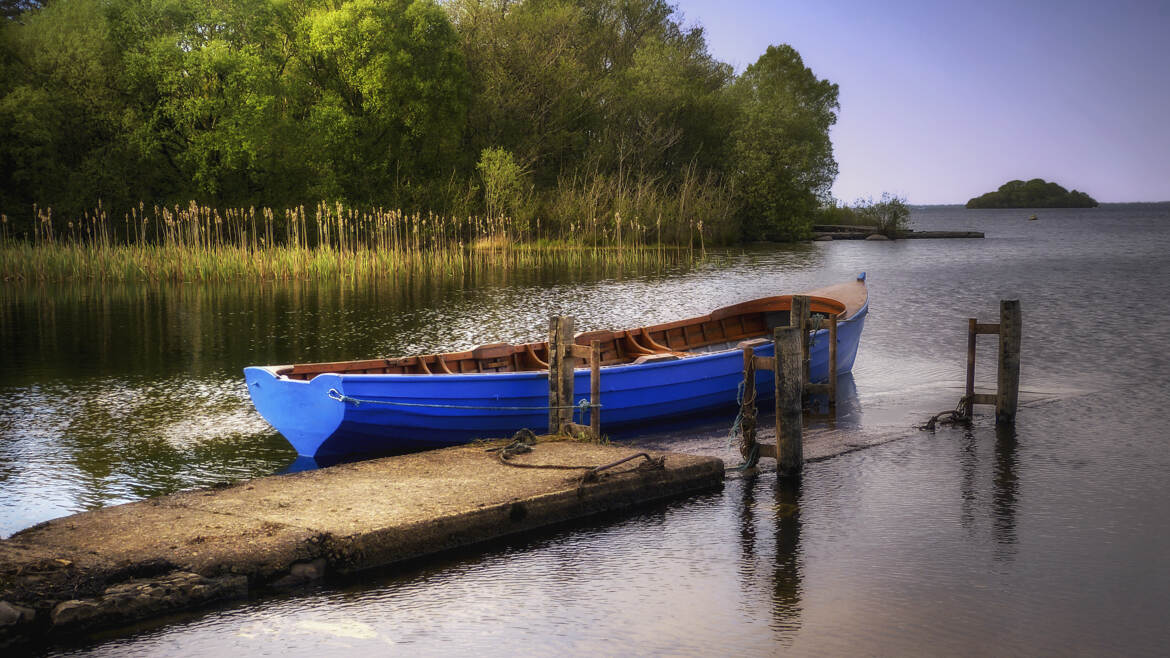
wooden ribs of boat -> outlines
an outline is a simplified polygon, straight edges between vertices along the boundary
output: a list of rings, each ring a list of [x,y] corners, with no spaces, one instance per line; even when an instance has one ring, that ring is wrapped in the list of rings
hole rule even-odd
[[[783,295],[753,300],[718,309],[704,316],[628,330],[583,332],[575,337],[575,344],[589,346],[594,339],[601,343],[601,366],[646,362],[650,360],[685,357],[695,350],[711,351],[721,345],[729,349],[742,341],[766,336],[773,327],[787,325],[793,295]],[[323,373],[366,374],[411,374],[434,375],[473,373],[542,371],[548,369],[548,346],[545,341],[520,344],[499,343],[480,346],[467,351],[404,357],[291,365],[278,368],[277,374],[293,379],[307,380]],[[841,319],[851,316],[865,303],[864,285],[856,292],[847,284],[810,291],[811,311],[824,317],[835,315]]]

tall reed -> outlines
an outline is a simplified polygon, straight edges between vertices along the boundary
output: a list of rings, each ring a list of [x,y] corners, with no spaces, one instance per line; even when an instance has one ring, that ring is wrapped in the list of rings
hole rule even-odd
[[[506,216],[449,216],[378,208],[358,209],[339,203],[320,203],[315,207],[214,209],[192,202],[184,206],[135,206],[120,220],[112,220],[102,206],[71,220],[54,219],[52,208],[35,207],[31,235],[21,240],[11,234],[4,216],[0,261],[0,278],[7,280],[201,281],[248,279],[363,279],[420,274],[460,275],[477,269],[551,266],[578,267],[600,264],[635,266],[666,264],[696,256],[691,244],[666,247],[642,219],[623,220],[617,210],[611,224],[618,228],[612,239],[609,234],[610,221],[594,223],[595,234],[583,240],[576,223],[539,238],[535,230],[517,231],[518,222]]]

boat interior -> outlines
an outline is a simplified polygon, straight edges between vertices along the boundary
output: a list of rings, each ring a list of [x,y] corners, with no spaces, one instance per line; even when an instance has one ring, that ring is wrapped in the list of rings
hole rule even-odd
[[[588,346],[595,340],[600,342],[602,366],[660,361],[735,348],[747,342],[767,340],[776,326],[788,326],[792,295],[784,295],[754,300],[722,308],[700,317],[621,331],[593,331],[576,334],[575,344]],[[498,343],[480,346],[467,351],[437,354],[340,362],[302,364],[278,367],[275,374],[293,379],[308,380],[321,373],[368,374],[416,374],[435,375],[472,373],[540,371],[548,369],[548,346],[546,341],[521,344]],[[848,304],[829,297],[810,295],[810,311],[815,321],[834,316],[840,319],[851,316],[855,309]]]

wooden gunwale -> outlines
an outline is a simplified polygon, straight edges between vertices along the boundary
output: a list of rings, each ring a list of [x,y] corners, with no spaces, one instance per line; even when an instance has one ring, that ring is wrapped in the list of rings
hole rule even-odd
[[[594,339],[600,343],[601,366],[631,363],[641,357],[668,354],[685,357],[693,350],[724,343],[732,343],[771,335],[768,314],[787,313],[791,308],[792,295],[782,295],[748,301],[717,309],[707,315],[622,331],[595,331],[578,334],[574,339],[576,344],[588,346]],[[280,367],[275,374],[305,380],[324,373],[422,374],[435,376],[481,372],[547,371],[547,344],[542,341],[515,345],[504,343],[485,345],[467,351],[407,357],[302,364]],[[866,301],[865,284],[853,282],[816,290],[810,294],[810,311],[843,319],[856,313]],[[773,325],[781,317],[773,315]]]

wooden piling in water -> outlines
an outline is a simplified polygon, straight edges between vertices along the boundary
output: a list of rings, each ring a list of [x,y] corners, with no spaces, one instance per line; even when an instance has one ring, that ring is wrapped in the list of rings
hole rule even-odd
[[[999,339],[999,361],[997,373],[996,418],[997,423],[1014,423],[1018,404],[1020,365],[1020,352],[1022,333],[1022,321],[1019,300],[1002,300]]]
[[[790,310],[790,326],[799,328],[802,339],[800,343],[800,353],[801,375],[804,382],[810,382],[810,357],[808,341],[809,324],[811,301],[809,297],[804,295],[793,295]]]
[[[574,318],[565,316],[555,316],[550,318],[549,339],[549,434],[574,433],[569,430],[580,431],[582,426],[574,426],[575,395],[574,386],[574,374],[577,358],[590,363],[590,407],[589,430],[594,439],[601,439],[601,411],[600,406],[601,392],[600,377],[601,355],[601,342],[594,339],[589,346],[574,344]]]
[[[558,434],[567,429],[572,420],[573,390],[573,366],[572,345],[574,329],[574,318],[565,316],[552,316],[550,320],[548,341],[549,365],[549,415],[548,430],[549,434]]]
[[[968,318],[968,329],[967,367],[963,410],[968,418],[972,417],[974,404],[996,405],[996,424],[1014,424],[1018,403],[1020,367],[1020,352],[1022,333],[1022,319],[1019,300],[1001,300],[1001,318],[998,324],[980,323],[974,318]],[[999,338],[997,373],[997,386],[995,395],[974,393],[976,352],[976,337],[981,334],[996,334]]]
[[[977,339],[977,318],[969,318],[968,326],[967,368],[966,375],[964,405],[964,413],[967,418],[972,417],[974,402],[975,362]]]
[[[778,473],[785,476],[798,475],[803,467],[802,412],[803,385],[807,363],[803,356],[807,347],[802,350],[801,343],[807,345],[807,332],[802,326],[776,327],[774,334],[774,355],[775,406],[777,425],[777,441],[776,452]]]
[[[590,402],[591,406],[590,425],[594,440],[600,440],[601,436],[601,406],[600,368],[601,362],[601,344],[599,340],[592,340],[590,347],[590,365],[591,369],[590,388]]]

